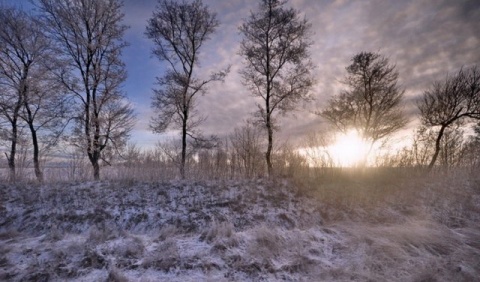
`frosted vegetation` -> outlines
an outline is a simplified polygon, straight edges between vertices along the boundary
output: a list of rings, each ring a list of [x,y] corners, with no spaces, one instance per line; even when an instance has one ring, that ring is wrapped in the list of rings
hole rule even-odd
[[[324,63],[310,59],[311,50],[324,50],[315,43],[308,18],[282,0],[263,0],[239,25],[241,42],[231,54],[239,52],[243,62],[234,66],[244,88],[257,102],[250,117],[222,116],[233,125],[232,132],[202,132],[207,112],[196,105],[211,84],[226,80],[230,66],[199,69],[201,54],[218,54],[206,48],[199,50],[220,25],[215,12],[201,1],[160,1],[146,24],[146,37],[154,42],[152,53],[164,66],[154,87],[150,128],[156,133],[168,133],[152,148],[140,148],[128,141],[135,124],[135,111],[121,87],[127,78],[127,67],[122,61],[122,50],[126,47],[123,3],[119,0],[34,0],[35,12],[0,4],[0,199],[0,281],[476,281],[480,276],[480,69],[473,60],[455,68],[443,79],[425,82],[423,93],[415,100],[419,116],[413,117],[415,109],[404,100],[399,70],[382,54],[356,50],[343,78],[334,78],[344,86],[333,91],[313,88],[316,81],[326,77],[316,77],[315,67]],[[314,98],[324,105],[314,113],[330,124],[320,131],[306,129],[306,125],[289,126],[292,144],[277,134],[295,109],[300,117],[311,115]],[[406,127],[410,119],[418,124],[409,140],[395,135]],[[391,57],[391,61],[403,61],[404,57]],[[177,139],[166,140],[180,131]],[[317,95],[328,92],[331,97]]]
[[[259,178],[244,180],[227,179],[196,181],[192,180],[146,181],[109,174],[110,180],[99,181],[53,181],[49,184],[21,183],[0,185],[0,280],[6,281],[315,281],[473,281],[480,276],[480,178],[477,171],[453,170],[426,174],[418,170],[400,169],[312,170],[296,171],[293,177],[270,180]]]

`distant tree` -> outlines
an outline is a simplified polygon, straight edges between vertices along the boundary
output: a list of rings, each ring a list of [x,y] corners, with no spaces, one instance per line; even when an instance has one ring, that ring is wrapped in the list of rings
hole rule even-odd
[[[476,168],[480,167],[480,122],[479,122],[474,125],[473,130],[474,128],[474,135],[469,137],[464,147],[464,151],[463,154],[464,158],[462,161],[465,166],[472,168]]]
[[[35,175],[40,182],[44,179],[40,166],[40,147],[42,143],[47,146],[55,144],[65,124],[65,99],[61,87],[51,79],[49,68],[55,66],[56,60],[51,47],[51,43],[34,17],[22,11],[12,8],[2,7],[0,17],[0,24],[2,28],[0,32],[0,41],[3,48],[0,57],[0,66],[2,83],[9,94],[5,95],[0,103],[1,111],[10,122],[12,127],[10,153],[8,157],[11,174],[15,173],[15,163],[16,145],[18,137],[18,117],[26,123],[30,133],[33,150],[33,160]]]
[[[330,122],[335,128],[344,133],[346,133],[352,129],[357,131],[365,141],[370,144],[370,150],[376,142],[388,136],[397,131],[406,125],[407,121],[402,110],[401,103],[404,92],[398,85],[398,73],[395,69],[395,66],[389,64],[388,59],[377,53],[367,52],[362,52],[355,55],[352,59],[352,64],[346,68],[348,74],[343,82],[348,88],[330,100],[324,110],[319,114]]]
[[[464,136],[465,136],[465,132],[461,126],[450,128],[444,132],[441,149],[439,156],[440,160],[440,164],[444,167],[454,167],[459,165],[464,157],[464,147],[466,142]]]
[[[439,127],[435,140],[435,151],[428,166],[429,170],[433,168],[441,150],[442,139],[445,135],[445,131],[453,125],[470,120],[480,120],[480,72],[477,65],[465,70],[462,68],[455,76],[447,76],[444,82],[435,81],[431,87],[424,92],[423,96],[418,105],[420,112],[422,124],[427,127]]]
[[[201,150],[196,154],[198,160],[195,166],[197,170],[197,174],[196,179],[200,178],[217,179],[226,178],[228,174],[228,155],[222,143],[224,142],[220,142],[214,148]]]
[[[198,94],[204,94],[208,83],[215,81],[222,81],[227,74],[228,69],[210,74],[208,78],[202,79],[198,72],[200,50],[213,33],[219,24],[215,13],[211,12],[207,6],[203,4],[201,0],[196,0],[190,3],[183,1],[159,0],[158,5],[147,25],[146,36],[154,41],[155,46],[152,53],[161,61],[167,61],[168,69],[163,76],[157,78],[159,88],[154,90],[152,106],[158,112],[151,122],[151,129],[157,133],[162,133],[172,126],[181,128],[182,144],[180,172],[182,178],[185,178],[185,166],[187,155],[187,142],[189,138],[196,145],[208,145],[210,140],[203,137],[196,129],[205,119],[196,110],[196,101]]]
[[[262,162],[261,149],[262,145],[260,132],[257,127],[249,123],[239,128],[236,128],[230,137],[230,141],[233,149],[232,155],[234,155],[239,169],[248,179],[258,175],[259,171],[262,171]]]
[[[300,145],[302,149],[300,150],[301,154],[305,157],[307,162],[310,166],[316,170],[320,168],[331,167],[333,166],[334,161],[327,147],[333,142],[334,138],[334,134],[327,132],[311,132],[302,138],[303,142]]]
[[[433,155],[434,151],[431,146],[432,142],[432,139],[434,143],[435,137],[435,132],[426,127],[422,125],[417,128],[415,132],[413,137],[412,152],[415,165],[422,167],[428,166],[429,161]]]
[[[100,161],[104,159],[103,152],[109,149],[116,151],[125,144],[134,121],[133,111],[121,90],[121,85],[126,79],[125,64],[120,60],[122,50],[126,45],[123,36],[127,27],[121,24],[123,17],[121,0],[38,0],[38,6],[43,13],[43,17],[48,31],[58,47],[59,55],[63,56],[69,62],[66,68],[59,70],[58,75],[64,85],[77,101],[76,124],[73,141],[75,145],[84,149],[93,168],[93,176],[97,181],[100,177]]]
[[[266,128],[268,136],[268,144],[265,156],[269,175],[273,176],[272,155],[274,130],[277,126],[276,116],[279,112],[283,114],[294,109],[300,101],[309,98],[309,91],[314,83],[311,71],[314,67],[309,57],[308,49],[311,44],[309,30],[311,26],[306,19],[301,19],[298,11],[285,7],[286,1],[278,0],[261,0],[258,11],[252,12],[250,16],[239,28],[243,38],[240,49],[240,53],[244,58],[246,64],[241,73],[244,83],[254,96],[260,97],[262,101],[258,105],[258,110],[256,114],[257,122]]]

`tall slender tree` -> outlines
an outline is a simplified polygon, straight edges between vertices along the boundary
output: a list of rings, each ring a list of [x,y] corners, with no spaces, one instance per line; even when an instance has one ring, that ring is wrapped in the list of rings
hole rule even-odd
[[[23,65],[30,65],[28,59],[22,54],[17,54],[10,44],[11,36],[9,33],[8,27],[2,26],[0,37],[0,89],[2,92],[0,96],[0,111],[2,118],[6,120],[3,132],[2,137],[8,141],[9,145],[8,152],[5,153],[7,159],[9,170],[9,177],[10,181],[15,181],[16,171],[15,158],[16,160],[17,147],[20,135],[20,115],[23,104],[24,96],[26,89],[25,81],[28,74],[28,67],[26,71]],[[1,7],[0,12],[0,22],[9,22],[18,12],[13,9]]]
[[[294,9],[285,7],[287,1],[279,0],[261,0],[258,10],[251,13],[250,17],[239,27],[240,31],[243,36],[239,53],[244,57],[245,66],[241,72],[244,84],[254,96],[261,98],[261,102],[257,104],[258,110],[255,115],[257,122],[267,130],[268,144],[265,156],[269,176],[273,175],[272,155],[274,130],[279,126],[276,117],[278,113],[285,113],[292,110],[297,106],[299,101],[310,98],[309,92],[314,81],[311,72],[313,65],[309,57],[308,49],[312,43],[309,37],[310,23],[300,17],[300,13]]]
[[[92,166],[94,179],[98,180],[100,176],[100,162],[103,158],[103,151],[110,147],[116,148],[125,144],[134,121],[133,111],[124,94],[121,90],[121,86],[126,78],[125,64],[120,59],[123,48],[127,45],[123,38],[124,33],[127,28],[123,23],[122,2],[118,0],[38,0],[38,5],[43,14],[43,18],[49,33],[56,43],[59,53],[70,63],[58,72],[58,77],[77,101],[75,118],[76,122],[74,144],[84,149]]]
[[[180,171],[181,177],[185,179],[185,167],[187,155],[187,143],[189,139],[196,143],[208,143],[208,140],[201,136],[197,129],[204,119],[196,110],[196,100],[199,94],[204,94],[209,83],[223,80],[228,72],[228,68],[218,72],[214,72],[208,77],[199,75],[199,58],[201,49],[205,43],[215,31],[219,24],[215,14],[200,0],[196,0],[190,3],[183,1],[159,0],[158,5],[147,25],[145,35],[155,43],[153,53],[159,60],[167,63],[168,69],[164,75],[157,78],[159,88],[154,90],[152,105],[158,112],[151,122],[151,127],[154,132],[161,133],[173,126],[181,129],[182,148],[181,152]]]
[[[0,31],[0,40],[3,47],[0,57],[2,77],[6,87],[12,95],[5,95],[1,102],[2,111],[12,125],[10,154],[8,158],[12,175],[14,174],[15,160],[19,118],[25,122],[30,134],[32,146],[34,170],[38,181],[43,181],[43,175],[40,166],[40,152],[42,143],[49,137],[48,143],[52,146],[58,138],[65,124],[65,98],[59,84],[51,80],[49,69],[58,65],[55,57],[52,53],[51,43],[44,33],[35,17],[15,8],[6,8],[1,8],[0,23],[3,27]]]
[[[18,143],[20,136],[20,129],[21,113],[28,89],[28,80],[30,68],[33,62],[33,51],[25,40],[28,32],[26,28],[27,23],[22,24],[22,20],[27,17],[24,13],[15,9],[2,6],[0,9],[0,22],[2,25],[0,32],[0,83],[2,87],[2,94],[0,97],[0,111],[3,117],[7,121],[9,129],[4,132],[9,142],[9,151],[6,155],[10,172],[9,177],[10,181],[15,181],[16,175],[16,167],[15,163]],[[18,23],[15,19],[19,19]]]

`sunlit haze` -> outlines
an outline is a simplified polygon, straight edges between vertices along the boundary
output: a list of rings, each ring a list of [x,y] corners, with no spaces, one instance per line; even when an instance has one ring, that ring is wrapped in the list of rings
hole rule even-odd
[[[302,156],[305,157],[310,167],[334,166],[337,167],[355,167],[369,164],[368,161],[370,156],[376,156],[379,152],[378,144],[374,144],[371,149],[369,143],[363,140],[356,130],[351,130],[345,134],[341,133],[334,134],[333,138],[319,143],[326,143],[321,146],[308,146],[300,148],[296,151]]]
[[[360,164],[364,161],[367,154],[370,146],[365,142],[362,139],[359,135],[356,130],[352,130],[345,134],[338,134],[337,138],[335,143],[327,147],[329,153],[335,164],[339,165],[337,166],[350,167],[355,166]]]

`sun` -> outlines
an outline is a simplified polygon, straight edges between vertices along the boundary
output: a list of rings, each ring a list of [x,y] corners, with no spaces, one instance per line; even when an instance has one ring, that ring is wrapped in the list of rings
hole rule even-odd
[[[361,138],[356,130],[351,130],[345,134],[337,135],[336,142],[329,146],[328,146],[327,150],[332,158],[336,165],[344,167],[350,167],[358,165],[365,160],[365,158],[369,150],[369,145],[365,142]]]

